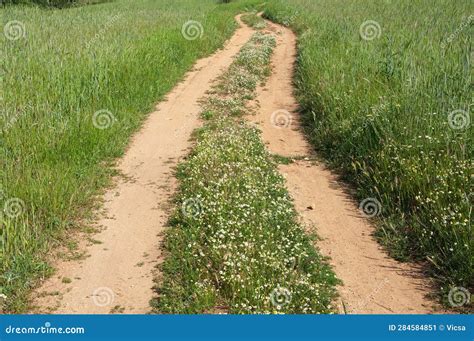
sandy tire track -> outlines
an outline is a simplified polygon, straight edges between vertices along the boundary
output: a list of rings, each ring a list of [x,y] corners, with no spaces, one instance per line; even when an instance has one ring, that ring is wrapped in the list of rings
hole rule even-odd
[[[259,107],[257,115],[251,118],[262,129],[262,136],[270,152],[289,157],[305,157],[291,164],[280,166],[280,170],[287,180],[287,186],[305,226],[315,226],[322,240],[317,242],[322,254],[331,258],[330,262],[338,277],[345,283],[338,288],[340,295],[338,302],[338,312],[372,314],[401,313],[405,314],[418,313],[434,313],[439,308],[425,296],[431,292],[431,284],[415,265],[398,262],[388,257],[381,247],[372,236],[374,228],[360,213],[357,206],[338,181],[335,175],[325,168],[324,164],[311,161],[314,157],[312,148],[306,140],[298,118],[298,106],[293,94],[293,76],[296,53],[296,38],[292,31],[279,25],[269,23],[269,29],[277,33],[277,46],[272,60],[273,72],[265,86],[258,90],[257,102]]]
[[[198,61],[193,70],[186,75],[184,81],[177,85],[149,116],[140,131],[134,136],[124,157],[120,160],[118,168],[125,177],[117,178],[114,187],[108,190],[104,197],[104,209],[106,213],[96,224],[101,227],[101,231],[92,237],[100,242],[87,245],[85,241],[81,242],[81,248],[87,252],[87,257],[79,261],[57,260],[53,266],[57,269],[55,274],[44,282],[33,294],[34,313],[58,313],[105,314],[113,312],[128,313],[146,313],[151,310],[149,302],[154,297],[153,286],[154,270],[161,257],[160,244],[167,221],[166,207],[176,190],[177,183],[173,175],[173,171],[180,159],[186,155],[191,145],[189,138],[193,130],[199,126],[200,99],[210,87],[211,83],[232,63],[233,57],[251,37],[253,30],[242,24],[237,16],[240,26],[224,48],[211,56]]]

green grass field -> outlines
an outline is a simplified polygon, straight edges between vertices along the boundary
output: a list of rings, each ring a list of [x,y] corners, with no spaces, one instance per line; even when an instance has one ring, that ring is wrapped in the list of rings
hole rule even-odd
[[[2,35],[3,104],[1,117],[0,164],[1,205],[5,208],[2,218],[0,257],[0,292],[8,297],[8,310],[23,311],[25,295],[37,277],[48,272],[48,267],[44,260],[44,252],[56,245],[55,241],[63,232],[79,224],[91,211],[94,196],[108,183],[111,173],[110,162],[122,154],[132,132],[136,130],[153,105],[176,83],[198,58],[209,54],[222,45],[235,29],[234,15],[253,1],[241,1],[223,6],[212,0],[197,1],[191,0],[137,0],[108,3],[58,10],[18,6],[1,8],[4,25],[15,20],[22,24],[10,27],[10,39]],[[190,20],[200,21],[203,29],[201,38],[193,40],[184,39],[181,27]]]
[[[343,171],[346,179],[354,184],[360,201],[370,197],[376,208],[378,200],[381,209],[374,213],[381,219],[378,234],[397,258],[414,257],[428,262],[434,274],[445,285],[474,287],[474,237],[472,226],[473,125],[468,123],[472,118],[473,44],[472,40],[474,4],[468,0],[451,1],[411,0],[390,1],[304,0],[276,0],[268,3],[266,16],[295,29],[299,36],[299,50],[296,83],[309,134],[316,147],[332,165]]]

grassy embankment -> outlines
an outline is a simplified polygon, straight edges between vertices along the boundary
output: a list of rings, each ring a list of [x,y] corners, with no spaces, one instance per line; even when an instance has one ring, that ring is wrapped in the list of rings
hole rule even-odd
[[[1,9],[3,24],[8,26],[3,37],[2,77],[3,81],[2,95],[3,103],[0,125],[0,196],[2,208],[0,238],[0,294],[7,296],[3,309],[18,312],[24,311],[26,307],[25,297],[37,277],[51,272],[43,256],[57,243],[63,231],[73,228],[91,212],[94,197],[105,187],[113,173],[111,162],[122,154],[130,136],[138,127],[155,102],[171,89],[196,59],[209,54],[222,45],[235,29],[233,17],[243,6],[252,5],[253,0],[235,2],[227,5],[219,5],[214,1],[135,0],[123,1],[59,10],[20,6],[7,6]],[[181,31],[184,24],[190,20],[198,21],[201,26],[188,27],[186,40]]]
[[[189,159],[178,167],[178,176],[181,182],[177,209],[171,221],[173,226],[167,233],[165,245],[168,254],[162,269],[164,278],[158,291],[160,296],[155,308],[158,312],[179,313],[227,312],[234,313],[327,313],[332,311],[331,303],[334,296],[335,277],[297,221],[294,207],[271,155],[266,151],[258,130],[245,123],[241,115],[248,113],[246,102],[254,97],[256,86],[266,78],[270,71],[269,63],[275,41],[273,35],[257,33],[243,48],[228,71],[223,75],[203,104],[203,118],[207,121],[204,127],[196,132],[197,144]]]
[[[474,236],[472,228],[472,208],[473,140],[472,105],[473,47],[472,43],[473,9],[472,1],[431,1],[427,0],[386,2],[382,5],[374,1],[311,0],[276,1],[268,2],[266,17],[292,27],[299,35],[299,50],[296,83],[309,134],[317,149],[356,186],[358,199],[373,198],[376,207],[379,200],[381,209],[369,213],[378,215],[380,222],[377,234],[395,257],[421,259],[428,262],[433,275],[440,280],[446,291],[455,285],[474,290]],[[363,25],[368,19],[376,22]]]

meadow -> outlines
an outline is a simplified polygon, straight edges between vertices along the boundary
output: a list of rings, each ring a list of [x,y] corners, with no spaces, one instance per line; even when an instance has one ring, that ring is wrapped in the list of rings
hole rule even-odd
[[[137,128],[156,102],[174,86],[197,59],[213,52],[231,35],[236,26],[233,17],[252,1],[243,1],[221,6],[215,0],[196,1],[192,0],[124,1],[62,9],[54,9],[30,6],[5,6],[0,11],[7,27],[2,37],[3,53],[2,63],[3,103],[0,124],[0,195],[3,208],[0,253],[0,294],[7,296],[5,310],[21,312],[26,309],[26,295],[34,284],[36,279],[52,272],[45,258],[47,251],[64,244],[74,249],[75,242],[62,240],[65,231],[73,230],[89,217],[97,195],[110,181],[113,160],[122,155],[131,135]],[[190,20],[199,21],[202,26],[189,27],[187,40],[183,35],[182,28]]]
[[[401,259],[418,259],[428,265],[432,275],[439,279],[443,290],[453,286],[474,287],[474,239],[472,224],[473,127],[471,121],[473,106],[472,98],[473,52],[472,38],[474,17],[472,1],[377,1],[313,0],[276,0],[268,3],[264,16],[293,28],[299,34],[296,85],[308,135],[318,151],[356,190],[357,198],[367,206],[367,214],[378,221],[378,236],[394,257]]]

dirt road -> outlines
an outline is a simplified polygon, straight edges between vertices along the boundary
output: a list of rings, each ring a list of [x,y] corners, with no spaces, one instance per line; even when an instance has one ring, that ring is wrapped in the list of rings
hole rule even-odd
[[[273,73],[265,86],[258,91],[258,101],[260,108],[257,115],[251,119],[261,126],[264,141],[271,152],[282,156],[297,157],[298,161],[288,165],[282,165],[280,169],[287,181],[287,185],[305,225],[309,227],[315,226],[318,234],[323,240],[316,243],[323,254],[331,258],[330,262],[338,276],[344,283],[339,289],[339,312],[370,314],[375,313],[434,313],[433,302],[425,297],[431,291],[430,284],[413,265],[400,263],[388,257],[372,236],[374,228],[359,212],[357,204],[352,201],[334,175],[321,164],[311,161],[315,156],[302,131],[297,110],[298,106],[293,94],[293,75],[296,52],[296,37],[290,30],[281,26],[269,23],[271,30],[277,32],[277,46],[273,59]]]
[[[78,261],[70,261],[60,260],[53,264],[57,270],[54,276],[44,282],[34,294],[35,312],[106,314],[111,313],[146,313],[150,311],[149,301],[153,298],[153,272],[161,256],[159,246],[167,220],[166,206],[176,189],[176,182],[172,173],[180,158],[184,157],[191,146],[189,139],[193,130],[199,126],[199,99],[204,96],[214,79],[231,64],[233,57],[250,38],[254,31],[242,24],[222,50],[209,57],[198,61],[193,70],[187,74],[185,78],[149,116],[143,127],[133,138],[127,152],[119,164],[119,171],[126,176],[116,180],[116,185],[105,193],[105,214],[97,223],[103,230],[92,238],[97,241],[80,247],[87,253],[86,258]]]

